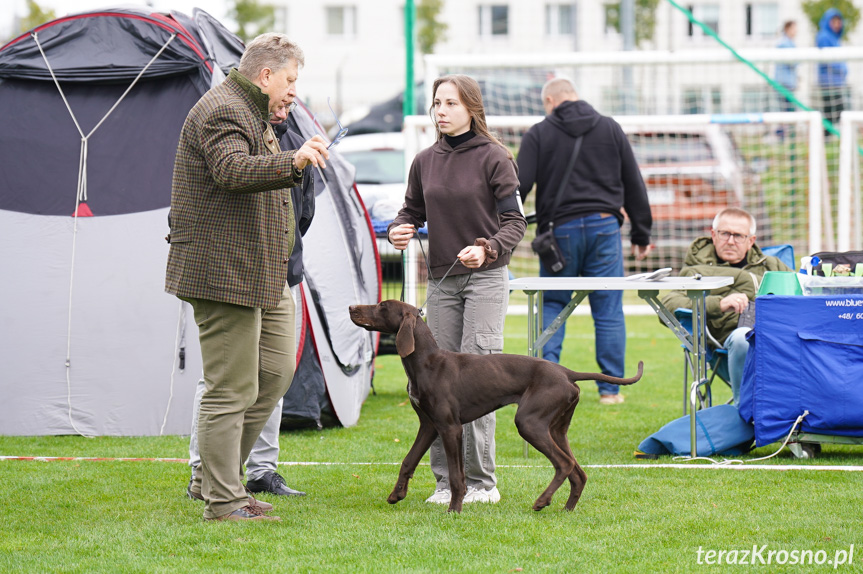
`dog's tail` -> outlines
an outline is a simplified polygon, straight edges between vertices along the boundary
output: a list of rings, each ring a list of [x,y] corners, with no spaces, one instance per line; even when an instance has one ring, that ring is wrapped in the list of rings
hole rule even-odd
[[[628,378],[620,378],[600,373],[587,373],[570,371],[570,376],[572,381],[584,381],[589,380],[600,381],[620,385],[630,385],[635,383],[641,379],[643,372],[643,361],[639,361],[637,374],[635,376]]]

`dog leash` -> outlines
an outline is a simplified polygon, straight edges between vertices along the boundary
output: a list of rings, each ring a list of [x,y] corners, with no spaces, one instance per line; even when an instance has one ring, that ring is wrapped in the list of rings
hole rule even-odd
[[[440,282],[435,282],[429,268],[429,277],[434,289],[428,292],[425,300],[422,305],[418,308],[420,316],[424,316],[424,309],[430,297],[438,290],[447,295],[453,296],[459,294],[464,291],[468,284],[470,279],[470,275],[472,275],[472,269],[469,275],[468,280],[460,290],[454,293],[448,293],[444,291],[441,285],[455,265],[460,262],[457,257],[456,259],[441,279]]]
[[[433,284],[433,289],[428,292],[425,300],[422,305],[418,308],[419,312],[419,316],[424,316],[424,309],[430,297],[438,290],[447,295],[452,296],[462,293],[466,288],[472,276],[473,269],[470,269],[469,276],[463,287],[459,290],[453,293],[449,293],[444,290],[441,285],[455,265],[459,263],[458,257],[443,276],[439,282],[435,282],[429,263],[429,261],[424,249],[422,242],[417,231],[415,231],[416,238],[420,245],[427,270],[429,281]],[[404,300],[404,277],[405,269],[403,264],[402,302]]]

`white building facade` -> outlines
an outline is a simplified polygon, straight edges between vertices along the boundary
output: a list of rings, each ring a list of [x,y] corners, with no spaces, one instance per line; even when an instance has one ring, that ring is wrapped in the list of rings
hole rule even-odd
[[[359,0],[303,2],[296,0],[277,0],[277,30],[287,33],[306,50],[306,63],[299,87],[300,96],[324,116],[328,96],[338,113],[389,99],[405,88],[404,4],[402,0]],[[576,0],[569,2],[551,2],[543,0],[445,0],[439,20],[448,24],[445,40],[436,46],[435,54],[493,54],[501,56],[563,52],[603,52],[623,50],[623,38],[607,24],[606,3],[599,0]],[[816,30],[808,23],[797,0],[684,0],[681,4],[693,10],[693,14],[713,28],[726,43],[739,50],[775,47],[784,21],[795,20],[798,24],[797,47],[813,47]],[[678,70],[672,74],[676,104],[651,104],[649,93],[643,112],[664,114],[669,106],[680,112],[715,111],[750,111],[747,107],[759,107],[757,91],[765,89],[763,80],[729,72],[709,72],[709,81],[702,81],[695,71]],[[641,50],[685,51],[722,49],[717,42],[695,26],[669,2],[660,0],[656,10],[656,26],[652,40],[641,43]],[[620,81],[612,70],[593,70],[589,73],[575,72],[577,83],[602,83],[605,87],[597,106],[607,113],[618,113],[613,92]],[[847,46],[863,46],[863,25],[844,41]],[[801,84],[811,84],[811,65],[800,67]],[[663,73],[647,68],[635,71],[634,83],[639,84],[639,75],[657,76]],[[422,56],[416,55],[415,79],[423,79]],[[592,91],[594,100],[600,92]]]

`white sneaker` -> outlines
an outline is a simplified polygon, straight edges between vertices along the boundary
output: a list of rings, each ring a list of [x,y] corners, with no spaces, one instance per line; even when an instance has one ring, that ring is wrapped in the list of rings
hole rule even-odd
[[[446,504],[450,504],[451,500],[451,491],[448,489],[438,489],[425,501],[428,503]]]
[[[467,491],[462,503],[471,503],[475,502],[490,503],[496,503],[500,501],[501,496],[497,488],[493,487],[487,490],[483,489],[478,489],[469,485]]]

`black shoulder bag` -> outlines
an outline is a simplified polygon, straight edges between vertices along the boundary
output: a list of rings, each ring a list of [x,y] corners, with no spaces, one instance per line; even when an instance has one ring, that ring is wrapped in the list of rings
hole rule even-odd
[[[565,171],[551,208],[552,219],[549,223],[548,228],[545,232],[537,234],[531,245],[532,249],[539,257],[544,267],[554,273],[559,272],[565,266],[565,261],[554,236],[554,217],[566,184],[573,169],[582,144],[583,136],[579,136],[575,142],[572,155]]]

